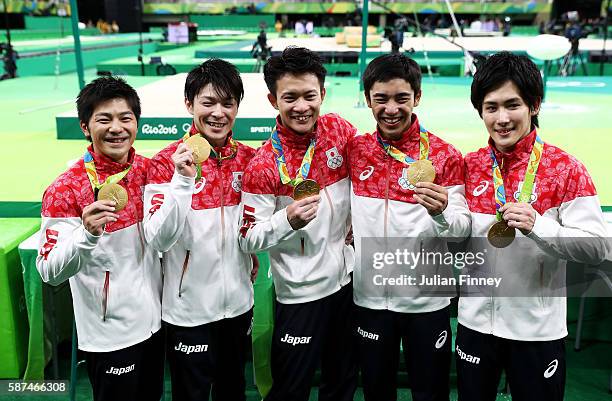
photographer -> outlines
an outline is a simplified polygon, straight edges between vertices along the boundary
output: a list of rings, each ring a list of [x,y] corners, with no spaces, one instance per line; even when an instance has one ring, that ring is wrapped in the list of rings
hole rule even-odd
[[[0,76],[0,80],[8,79],[17,77],[17,69],[16,62],[18,55],[16,51],[14,51],[12,45],[4,43],[0,43],[0,51],[3,52],[2,60],[4,64],[4,69],[5,73]]]

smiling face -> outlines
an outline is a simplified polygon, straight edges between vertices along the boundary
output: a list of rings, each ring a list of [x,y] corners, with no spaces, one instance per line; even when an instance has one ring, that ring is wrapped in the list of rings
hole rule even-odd
[[[413,110],[419,104],[421,93],[415,94],[410,84],[405,80],[401,78],[396,78],[386,82],[376,81],[371,88],[369,94],[366,98],[368,106],[372,109],[373,115],[377,122],[378,128],[380,133],[385,139],[394,140],[400,139],[402,135],[411,125],[411,118]]]
[[[507,81],[500,87],[486,94],[483,101],[482,112],[482,117],[489,134],[498,150],[502,152],[507,152],[511,151],[519,140],[529,134],[531,130],[531,117],[538,114],[539,108],[538,104],[532,111],[522,98],[516,85],[511,81]]]
[[[194,98],[193,103],[185,98],[185,104],[190,114],[193,115],[196,127],[200,131],[213,147],[219,147],[224,145],[227,137],[233,127],[238,111],[238,102],[233,98],[228,98],[217,93],[212,84],[207,84]]]
[[[281,122],[285,127],[290,129],[300,135],[311,133],[314,129],[325,94],[325,88],[321,89],[319,81],[316,75],[309,73],[294,75],[288,73],[281,76],[276,82],[276,95],[268,94],[268,98],[273,107],[279,111]]]
[[[82,122],[80,124],[83,133],[92,140],[94,152],[105,155],[114,161],[119,163],[123,163],[127,162],[129,151],[136,137],[138,126],[136,117],[124,98],[115,98],[99,103],[95,108],[89,120],[86,124]]]

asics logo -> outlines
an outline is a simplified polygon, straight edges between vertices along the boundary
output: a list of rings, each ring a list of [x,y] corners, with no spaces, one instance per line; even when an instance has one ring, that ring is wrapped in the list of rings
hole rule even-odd
[[[197,194],[201,192],[206,184],[206,180],[203,176],[198,182],[196,182],[194,189],[193,194]]]
[[[483,194],[487,189],[489,185],[489,182],[487,181],[481,181],[480,185],[475,188],[474,187],[473,194],[475,196],[479,196]]]
[[[446,341],[448,336],[448,334],[446,330],[445,330],[441,332],[438,339],[435,344],[435,348],[438,349],[442,348]]]
[[[559,363],[557,359],[556,359],[552,361],[544,372],[544,378],[548,379],[549,378],[553,376],[557,369]]]
[[[364,171],[363,170],[359,176],[359,179],[362,181],[366,180],[368,178],[372,175],[374,171],[374,167],[372,166],[368,166]]]

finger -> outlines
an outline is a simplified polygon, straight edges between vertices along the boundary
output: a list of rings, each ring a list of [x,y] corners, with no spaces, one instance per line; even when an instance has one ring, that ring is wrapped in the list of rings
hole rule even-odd
[[[310,196],[297,201],[296,202],[299,207],[313,204],[317,204],[320,201],[321,197],[320,195],[312,195],[314,196]]]
[[[104,212],[114,212],[116,203],[110,200],[101,200],[93,203],[89,205],[83,209],[83,216],[89,216]]]
[[[417,188],[415,191],[416,194],[427,196],[433,199],[435,199],[442,202],[446,199],[447,195],[443,192],[437,192],[433,190],[426,188]]]
[[[414,195],[415,200],[421,205],[425,207],[430,210],[436,210],[436,208],[439,208],[438,203],[425,196],[419,195]]]
[[[438,192],[445,189],[444,187],[434,183],[430,182],[419,182],[415,184],[415,187],[420,188],[425,188],[433,190]]]

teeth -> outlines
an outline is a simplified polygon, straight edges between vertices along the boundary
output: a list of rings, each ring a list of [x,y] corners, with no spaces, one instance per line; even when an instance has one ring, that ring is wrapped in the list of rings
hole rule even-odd
[[[207,124],[215,128],[221,128],[225,126],[225,124],[223,123],[208,122]]]
[[[106,141],[113,143],[121,143],[126,139],[120,138],[122,139],[106,139]]]
[[[293,118],[297,120],[302,122],[306,121],[311,117],[307,116],[294,116]]]
[[[383,118],[383,121],[388,124],[394,124],[400,121],[400,118]]]

